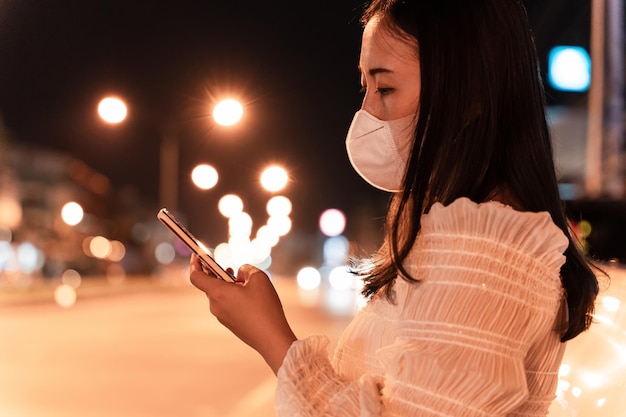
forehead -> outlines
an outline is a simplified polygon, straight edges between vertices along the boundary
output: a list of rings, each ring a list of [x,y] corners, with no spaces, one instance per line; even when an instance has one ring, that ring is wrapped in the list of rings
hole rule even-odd
[[[410,66],[419,65],[417,55],[417,47],[416,42],[412,42],[407,39],[401,38],[396,34],[391,32],[375,17],[368,22],[363,30],[360,60],[360,67],[364,71],[374,68],[382,68],[393,69],[399,66]]]

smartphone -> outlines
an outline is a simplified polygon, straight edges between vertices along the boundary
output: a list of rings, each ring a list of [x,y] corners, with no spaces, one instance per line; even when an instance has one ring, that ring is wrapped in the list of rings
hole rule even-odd
[[[216,276],[227,282],[233,282],[237,281],[234,277],[218,264],[216,260],[210,255],[208,248],[192,235],[174,216],[174,215],[165,208],[163,208],[157,213],[157,218],[166,226],[184,243],[198,256],[202,265],[205,270],[207,269],[214,273]]]

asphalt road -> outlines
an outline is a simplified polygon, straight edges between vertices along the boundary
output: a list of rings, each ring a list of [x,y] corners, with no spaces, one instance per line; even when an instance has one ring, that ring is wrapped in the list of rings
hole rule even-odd
[[[63,308],[49,301],[0,307],[0,416],[5,417],[161,417],[213,417],[274,416],[273,405],[275,377],[259,355],[224,329],[208,311],[208,302],[203,294],[186,284],[176,286],[144,286],[141,290],[119,291],[101,296],[80,296],[71,308]],[[305,307],[293,282],[274,280],[297,336],[326,332],[334,341],[349,318],[331,316],[318,307]]]
[[[257,353],[234,337],[209,314],[207,301],[202,294],[185,282],[163,284],[151,279],[120,284],[80,285],[76,302],[72,307],[62,308],[54,303],[50,292],[32,293],[28,298],[3,295],[0,299],[0,417],[214,417],[275,416],[273,409],[275,377]],[[592,329],[568,343],[560,375],[557,397],[550,410],[550,417],[594,416],[611,417],[626,417],[626,278],[626,269],[621,266],[607,268],[612,278],[610,284],[604,279]],[[345,294],[323,291],[303,297],[292,280],[276,278],[275,283],[295,332],[300,337],[315,333],[326,333],[334,343],[354,312]],[[329,314],[330,300],[342,315]]]

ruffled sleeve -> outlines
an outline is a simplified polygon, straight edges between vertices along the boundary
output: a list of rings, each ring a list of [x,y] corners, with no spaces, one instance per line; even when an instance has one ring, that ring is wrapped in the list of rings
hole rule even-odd
[[[288,352],[284,362],[277,375],[278,381],[275,402],[278,416],[288,416],[292,417],[307,416],[380,416],[380,391],[378,386],[370,375],[363,375],[359,380],[349,381],[338,375],[331,366],[328,354],[329,339],[324,336],[310,336],[293,343]]]
[[[555,330],[555,321],[563,295],[560,279],[560,269],[565,259],[563,253],[570,242],[546,213],[519,212],[495,202],[476,204],[467,199],[459,199],[449,206],[435,205],[422,221],[422,235],[409,259],[408,270],[423,282],[409,287],[407,300],[403,306],[397,338],[392,345],[380,349],[378,355],[386,371],[383,400],[391,415],[452,416],[505,416],[517,409],[529,397],[528,365],[539,361],[530,357],[529,352],[551,358],[543,361],[545,368],[537,371],[555,371],[562,353]],[[550,378],[542,390],[554,394],[556,378]],[[539,415],[547,413],[549,400],[543,399]]]
[[[464,417],[505,416],[515,411],[529,396],[528,366],[534,362],[551,369],[559,365],[559,353],[550,353],[559,341],[554,326],[562,294],[559,274],[568,240],[546,213],[522,213],[498,203],[477,204],[460,198],[447,207],[437,204],[422,218],[422,231],[406,263],[407,270],[421,282],[411,285],[398,278],[394,288],[398,294],[397,312],[388,341],[372,352],[364,353],[375,357],[376,365],[354,363],[355,367],[372,370],[350,380],[334,370],[328,357],[328,338],[315,336],[293,343],[278,374],[276,405],[278,416],[445,416]],[[541,390],[554,393],[553,378]],[[532,355],[551,356],[552,360],[533,361]],[[357,337],[377,337],[365,332]],[[548,406],[537,406],[540,414]],[[378,320],[371,313],[366,320]]]

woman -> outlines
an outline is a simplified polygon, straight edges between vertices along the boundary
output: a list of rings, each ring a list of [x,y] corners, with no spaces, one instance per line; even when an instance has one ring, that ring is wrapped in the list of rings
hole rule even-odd
[[[549,134],[544,113],[544,98],[533,41],[522,2],[514,0],[374,0],[363,13],[364,28],[360,59],[361,80],[365,94],[361,110],[355,115],[346,140],[349,159],[359,174],[372,185],[392,192],[385,242],[375,256],[355,270],[363,277],[369,302],[343,333],[332,359],[327,356],[328,339],[319,335],[297,340],[288,324],[273,286],[263,272],[245,265],[237,273],[243,285],[227,284],[202,272],[196,259],[192,259],[191,282],[209,296],[212,314],[262,355],[278,377],[276,408],[280,416],[393,416],[544,416],[554,396],[565,342],[588,328],[598,287],[596,278],[571,236],[559,197]]]

